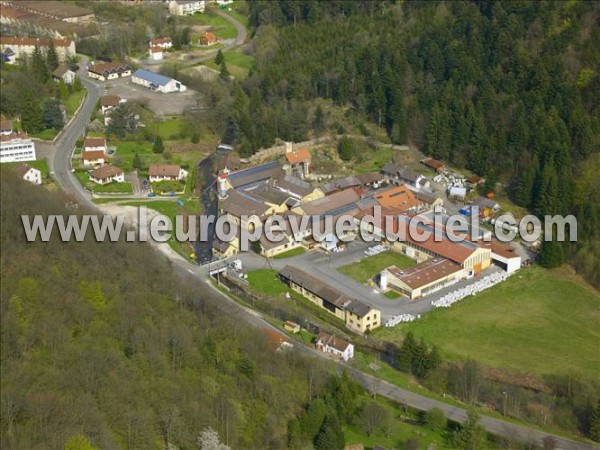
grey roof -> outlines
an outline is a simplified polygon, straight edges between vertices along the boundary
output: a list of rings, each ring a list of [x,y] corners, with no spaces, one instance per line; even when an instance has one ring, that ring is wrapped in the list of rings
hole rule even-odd
[[[393,163],[388,163],[379,171],[383,174],[391,176],[396,176],[403,180],[409,181],[415,184],[419,176],[419,174],[406,168],[405,168]]]
[[[158,86],[164,86],[174,79],[157,73],[156,73],[142,69],[139,69],[132,75],[138,78],[140,78]]]
[[[228,178],[232,186],[236,189],[243,186],[249,185],[256,182],[271,179],[277,179],[281,178],[283,174],[281,168],[281,167],[277,161],[273,161],[268,163],[229,173]]]
[[[225,199],[223,208],[225,212],[232,214],[234,216],[239,217],[243,215],[256,215],[260,217],[266,213],[270,207],[258,199],[244,191],[235,190],[230,192],[227,198]]]
[[[314,189],[311,184],[294,176],[289,175],[278,181],[277,186],[282,189],[287,191],[300,197],[303,197],[311,193]]]
[[[322,186],[321,189],[325,194],[352,187],[361,186],[370,184],[379,181],[383,178],[382,175],[374,172],[368,172],[370,173],[365,173],[349,176],[335,180],[329,183]]]
[[[286,265],[279,273],[280,277],[290,281],[302,287],[323,300],[334,305],[338,308],[351,312],[357,316],[362,317],[369,313],[372,308],[368,305],[358,300],[347,297],[339,291],[329,286],[310,274],[290,265]]]
[[[9,47],[7,47],[4,51],[3,53],[7,56],[11,56],[15,55],[14,51]]]
[[[59,78],[62,78],[66,73],[70,71],[69,67],[65,65],[60,65],[60,66],[56,68],[54,72],[53,71],[52,76]]]
[[[287,202],[290,197],[290,195],[268,184],[263,184],[253,189],[245,191],[255,196],[259,197],[265,201],[272,204],[281,205]]]
[[[333,214],[341,208],[350,207],[355,207],[355,203],[361,198],[353,189],[347,189],[325,197],[303,204],[302,208],[306,214],[314,215],[323,214]]]
[[[494,200],[479,196],[472,202],[475,204],[479,206],[488,208],[493,209],[498,206],[498,203]]]

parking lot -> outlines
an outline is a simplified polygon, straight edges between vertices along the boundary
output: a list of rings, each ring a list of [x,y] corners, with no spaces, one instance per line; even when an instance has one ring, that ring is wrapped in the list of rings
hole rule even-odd
[[[184,92],[164,93],[154,92],[144,87],[131,82],[131,77],[127,77],[121,79],[104,82],[106,95],[116,95],[126,99],[146,103],[148,107],[159,116],[166,116],[179,115],[183,113],[185,109],[196,106],[196,98],[197,92],[189,89]]]

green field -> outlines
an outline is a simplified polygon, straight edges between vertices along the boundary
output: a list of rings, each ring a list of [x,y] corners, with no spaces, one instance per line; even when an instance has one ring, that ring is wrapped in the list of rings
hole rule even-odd
[[[74,92],[67,97],[64,103],[67,114],[69,117],[73,116],[75,112],[79,107],[83,100],[86,92],[83,88],[82,90]]]
[[[37,133],[33,133],[29,136],[35,138],[42,140],[48,141],[52,141],[58,134],[61,130],[51,129],[45,129]]]
[[[289,291],[286,285],[280,281],[277,275],[277,271],[269,269],[259,269],[248,272],[248,281],[252,290],[271,296],[278,297]]]
[[[403,335],[410,330],[418,337],[438,346],[444,357],[454,360],[475,359],[490,367],[506,369],[539,375],[577,371],[596,377],[600,376],[600,367],[598,363],[600,335],[600,296],[598,292],[558,271],[549,271],[536,267],[520,271],[508,280],[476,296],[464,300],[448,309],[436,309],[428,313],[420,321],[400,325],[392,329],[377,329],[374,334],[379,339],[400,342]]]
[[[179,139],[185,131],[186,123],[183,117],[174,117],[163,120],[155,122],[149,126],[154,134],[159,135],[163,138],[163,140]]]
[[[298,256],[304,254],[306,251],[306,249],[302,247],[298,247],[298,248],[293,249],[277,255],[272,258],[275,259],[283,259]]]
[[[228,51],[223,53],[227,67],[227,68],[232,76],[238,79],[242,79],[246,77],[249,71],[252,67],[254,63],[254,58],[238,51]],[[214,58],[206,61],[203,64],[217,71],[221,68],[215,63]]]
[[[129,182],[124,182],[120,183],[116,182],[112,182],[107,184],[102,185],[94,183],[90,183],[90,187],[93,193],[104,193],[133,194],[133,185]]]
[[[213,13],[214,12],[207,11],[206,13],[196,14],[183,18],[184,22],[191,25],[203,25],[212,27],[212,32],[220,39],[234,39],[237,35],[236,28],[224,18]]]
[[[367,257],[360,261],[340,268],[339,272],[362,283],[366,283],[370,279],[389,266],[394,265],[401,269],[410,267],[416,264],[416,262],[403,254],[390,250],[373,256]]]

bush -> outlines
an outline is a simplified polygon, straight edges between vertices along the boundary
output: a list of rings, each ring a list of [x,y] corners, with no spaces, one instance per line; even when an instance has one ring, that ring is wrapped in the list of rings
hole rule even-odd
[[[424,418],[424,423],[426,427],[434,431],[441,431],[445,429],[447,425],[447,420],[444,414],[441,410],[437,408],[433,408],[425,413]]]

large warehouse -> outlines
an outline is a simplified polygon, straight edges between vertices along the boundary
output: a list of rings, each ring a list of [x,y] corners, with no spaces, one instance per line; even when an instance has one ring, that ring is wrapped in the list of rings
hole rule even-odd
[[[132,82],[143,86],[155,91],[166,93],[177,92],[183,92],[187,90],[186,86],[180,82],[166,76],[142,69],[138,69],[132,76]]]

